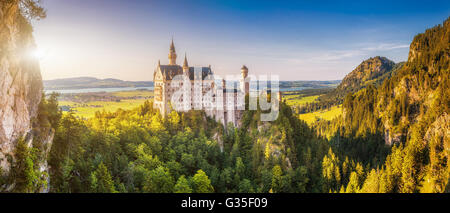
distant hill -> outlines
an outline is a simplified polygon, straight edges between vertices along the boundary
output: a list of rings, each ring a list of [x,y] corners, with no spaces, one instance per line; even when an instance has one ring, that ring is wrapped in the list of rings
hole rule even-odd
[[[319,98],[319,101],[329,102],[333,105],[342,103],[343,99],[348,93],[352,93],[356,92],[365,87],[371,84],[377,86],[381,84],[385,79],[390,77],[394,71],[402,67],[404,63],[396,63],[384,57],[376,56],[377,57],[370,58],[364,61],[345,77],[337,88],[329,93],[324,95]]]
[[[79,77],[75,78],[69,78],[50,80],[43,81],[45,90],[55,90],[74,89],[97,88],[107,88],[128,87],[153,87],[153,81],[125,81],[117,79],[110,78],[104,79],[100,79],[92,77]]]
[[[345,77],[336,88],[320,96],[317,100],[317,102],[307,104],[307,105],[297,109],[299,113],[304,113],[316,111],[318,110],[329,109],[333,106],[342,104],[347,94],[356,92],[371,85],[376,87],[380,86],[385,79],[389,79],[390,77],[404,66],[405,62],[396,63],[386,58],[387,57],[375,56],[377,57],[370,58],[364,61],[348,74]]]
[[[385,78],[387,73],[390,73],[393,69],[396,64],[392,61],[384,57],[376,56],[378,57],[371,58],[364,61],[355,69],[345,77],[341,83],[337,88],[337,92],[342,93],[355,92],[361,88],[372,82],[381,81]],[[382,77],[383,79],[378,79]]]

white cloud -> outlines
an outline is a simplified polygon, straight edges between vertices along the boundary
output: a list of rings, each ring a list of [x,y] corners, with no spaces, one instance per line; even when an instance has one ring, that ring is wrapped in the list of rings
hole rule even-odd
[[[287,62],[298,64],[305,64],[310,63],[317,64],[336,63],[340,63],[350,60],[361,59],[361,57],[369,57],[377,55],[383,51],[389,51],[399,49],[409,48],[409,45],[405,44],[391,43],[379,43],[377,44],[363,44],[357,45],[361,47],[345,50],[339,50],[317,51],[311,51],[294,54],[287,58]]]
[[[380,44],[368,47],[362,48],[362,50],[371,51],[385,51],[397,49],[409,48],[409,46],[408,44],[404,44],[388,43],[382,43]]]

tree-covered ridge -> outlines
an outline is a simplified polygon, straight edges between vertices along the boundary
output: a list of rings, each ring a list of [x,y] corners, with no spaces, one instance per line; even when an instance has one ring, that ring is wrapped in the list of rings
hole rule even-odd
[[[328,136],[336,152],[340,155],[344,154],[354,157],[364,163],[371,163],[374,168],[364,174],[365,180],[358,182],[356,189],[363,192],[449,192],[450,165],[449,136],[449,88],[450,21],[446,20],[443,24],[428,30],[424,33],[417,35],[412,43],[408,60],[402,68],[395,72],[391,78],[386,79],[380,87],[369,86],[355,93],[347,95],[343,104],[344,116],[331,122],[320,122],[316,124],[316,131],[320,134]],[[383,144],[393,145],[392,149],[386,159],[377,163],[374,159],[379,158],[384,152]],[[364,153],[368,154],[372,160],[367,161]]]
[[[406,62],[405,66],[389,79],[384,82],[378,92],[378,98],[376,104],[376,112],[381,119],[384,128],[390,131],[390,139],[398,139],[402,137],[408,138],[410,134],[407,130],[416,125],[420,125],[421,131],[425,131],[435,121],[441,116],[446,116],[449,112],[450,100],[449,79],[450,75],[449,66],[450,45],[449,41],[450,35],[450,21],[448,18],[443,24],[432,28],[423,33],[416,36],[412,42],[408,61]],[[421,132],[420,136],[423,137],[425,132]]]
[[[344,78],[341,83],[337,88],[334,95],[337,98],[343,99],[345,95],[349,93],[353,93],[359,90],[372,82],[377,81],[379,77],[386,77],[385,74],[391,72],[395,66],[394,62],[384,57],[376,56],[378,57],[371,58],[364,61]]]

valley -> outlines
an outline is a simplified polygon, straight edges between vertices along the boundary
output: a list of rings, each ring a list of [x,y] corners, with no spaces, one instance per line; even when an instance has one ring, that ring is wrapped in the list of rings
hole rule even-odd
[[[154,95],[153,91],[145,90],[138,90],[134,91],[105,92],[87,93],[80,93],[60,94],[58,98],[60,107],[63,112],[67,112],[72,111],[76,115],[83,118],[91,118],[99,111],[114,112],[119,109],[126,110],[130,110],[138,107],[148,100],[152,100]]]

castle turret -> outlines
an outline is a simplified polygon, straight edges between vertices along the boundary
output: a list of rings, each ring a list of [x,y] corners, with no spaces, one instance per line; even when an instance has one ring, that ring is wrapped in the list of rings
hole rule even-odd
[[[185,52],[185,57],[183,65],[183,73],[186,74],[189,72],[189,67],[186,54]]]
[[[244,79],[248,77],[248,69],[244,64],[243,67],[241,69],[242,78]]]
[[[176,62],[177,56],[173,40],[173,38],[170,46],[170,51],[168,56],[169,60],[169,65],[176,65]]]
[[[249,92],[249,84],[248,73],[248,69],[244,64],[243,67],[241,69],[241,79],[240,83],[241,91],[245,93],[246,94],[250,93]]]

